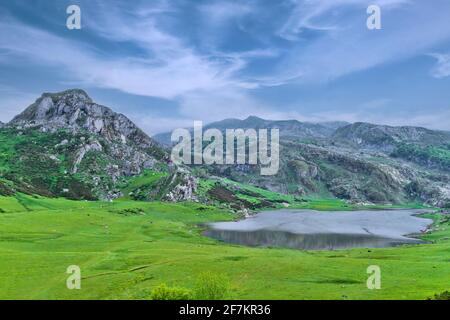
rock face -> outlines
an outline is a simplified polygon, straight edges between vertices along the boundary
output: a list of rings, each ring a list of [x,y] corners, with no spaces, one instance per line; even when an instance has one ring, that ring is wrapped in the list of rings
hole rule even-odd
[[[103,199],[109,199],[119,196],[120,192],[116,188],[116,184],[122,177],[138,175],[145,169],[152,169],[161,164],[167,162],[168,157],[166,152],[124,115],[116,113],[107,107],[94,103],[90,97],[82,90],[75,89],[57,93],[45,93],[30,106],[12,120],[6,127],[11,133],[36,135],[32,132],[41,132],[40,140],[34,143],[38,147],[35,154],[26,154],[18,158],[18,165],[24,160],[32,156],[36,162],[45,154],[51,154],[62,159],[58,164],[64,172],[81,183],[92,192],[92,197]],[[49,183],[42,183],[43,176],[40,182],[41,189],[50,188]],[[32,187],[37,180],[34,173],[30,183]],[[67,187],[62,182],[63,189],[70,192],[72,188]],[[60,172],[50,173],[58,177]],[[59,195],[57,189],[51,193]],[[51,141],[55,141],[54,145],[49,145]]]
[[[415,201],[443,207],[450,203],[450,176],[449,171],[433,170],[419,166],[414,163],[391,157],[387,154],[360,152],[354,149],[337,148],[333,146],[320,146],[298,142],[294,139],[290,140],[282,139],[280,147],[280,170],[276,176],[260,176],[258,167],[247,166],[238,168],[233,166],[217,166],[208,168],[212,174],[229,178],[244,183],[250,183],[277,192],[293,194],[298,196],[313,195],[323,197],[335,197],[347,200],[354,203],[367,203],[400,204]]]
[[[74,133],[85,132],[91,135],[91,139],[80,146],[76,153],[77,155],[72,168],[73,173],[78,172],[78,166],[89,151],[106,152],[117,161],[122,175],[137,175],[144,169],[153,167],[157,162],[166,156],[159,146],[124,115],[113,112],[110,108],[96,104],[83,90],[76,89],[57,93],[45,93],[24,111],[13,119],[8,125],[21,129],[38,128],[43,132],[49,132],[53,133],[59,130],[65,130]],[[107,144],[103,151],[102,143],[98,140],[102,140],[103,144]]]
[[[355,123],[337,129],[333,135],[332,140],[344,145],[349,145],[361,149],[371,149],[386,152],[390,152],[394,151],[398,143],[413,143],[423,145],[439,145],[449,143],[450,139],[450,132],[435,131],[419,127],[396,127],[381,125],[377,125],[366,123]]]
[[[167,182],[165,186],[169,191],[162,199],[170,202],[189,201],[196,200],[196,193],[198,184],[197,179],[190,174],[189,171],[185,170],[179,169],[169,177]]]
[[[57,93],[45,93],[23,112],[15,117],[9,124],[13,126],[33,127],[40,126],[45,130],[54,131],[58,129],[65,129],[75,131],[85,130],[91,133],[99,135],[110,142],[116,142],[124,144],[130,143],[141,148],[150,148],[155,146],[155,142],[142,131],[131,121],[124,115],[113,112],[110,108],[96,104],[92,100],[83,90],[75,89]]]
[[[300,196],[313,195],[324,197],[336,197],[359,203],[404,203],[414,201],[423,202],[437,206],[445,206],[450,203],[450,133],[417,127],[395,127],[361,123],[347,125],[337,124],[328,131],[320,130],[309,127],[309,131],[290,130],[285,126],[280,126],[280,130],[284,130],[284,134],[280,134],[280,169],[277,175],[265,177],[260,175],[258,167],[245,165],[235,166],[216,166],[207,168],[212,174],[255,185],[277,192],[295,194]],[[217,124],[235,126],[235,122],[226,120]],[[269,127],[275,125],[271,121],[267,123]],[[263,120],[252,119],[261,124]],[[284,125],[291,122],[281,121]]]

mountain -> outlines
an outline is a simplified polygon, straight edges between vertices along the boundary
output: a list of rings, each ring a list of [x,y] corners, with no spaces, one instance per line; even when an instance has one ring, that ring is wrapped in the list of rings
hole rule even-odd
[[[442,131],[434,131],[426,128],[406,126],[396,127],[359,122],[338,128],[332,136],[332,140],[340,143],[344,145],[349,145],[361,149],[370,149],[391,152],[401,143],[417,144],[422,146],[437,145],[444,145],[450,142],[450,133]]]
[[[169,150],[148,136],[124,115],[116,113],[107,107],[97,104],[82,90],[75,89],[57,93],[45,93],[11,121],[0,128],[0,195],[12,195],[18,192],[35,195],[91,200],[97,199],[110,200],[120,197],[146,201],[156,200],[175,201],[193,200],[209,204],[219,205],[239,211],[279,205],[316,197],[345,199],[348,203],[397,204],[419,202],[441,207],[450,206],[450,133],[417,127],[396,127],[362,123],[349,124],[340,122],[318,123],[303,123],[295,120],[273,121],[251,116],[244,120],[228,119],[207,125],[204,129],[280,129],[280,171],[274,176],[261,176],[259,166],[241,165],[224,165],[179,167],[169,161]],[[169,133],[155,137],[162,143],[171,137]]]
[[[218,129],[224,131],[227,129],[279,129],[281,137],[294,137],[300,139],[321,139],[330,137],[334,133],[336,129],[349,124],[345,122],[330,122],[316,123],[300,122],[296,120],[265,120],[255,116],[251,116],[243,120],[237,119],[227,119],[205,125],[203,129],[206,130],[212,128]],[[171,132],[167,132],[152,136],[155,140],[164,145],[169,146],[171,145]]]
[[[104,151],[118,162],[118,173],[125,175],[138,174],[145,168],[153,167],[156,162],[165,156],[163,150],[149,137],[124,115],[113,112],[110,108],[96,104],[83,90],[75,89],[53,94],[45,93],[31,105],[13,119],[7,126],[23,129],[39,128],[40,131],[53,133],[63,130],[74,134],[81,133],[86,133],[91,139],[83,144],[78,153],[72,170],[75,174],[78,166],[87,152],[91,150]]]
[[[120,184],[128,177],[139,175],[146,170],[165,171],[171,176],[179,177],[176,181],[182,184],[184,175],[180,175],[176,168],[170,165],[166,151],[125,116],[114,112],[109,108],[95,103],[84,91],[76,89],[57,93],[45,93],[21,113],[1,129],[2,151],[5,156],[0,159],[0,166],[3,188],[28,193],[50,196],[63,196],[76,199],[113,199],[121,195]],[[169,181],[175,189],[177,184]]]
[[[235,128],[263,127],[280,129],[280,170],[276,176],[260,176],[260,167],[246,165],[234,166],[220,165],[204,167],[210,174],[253,185],[276,192],[304,196],[336,197],[359,203],[395,203],[399,204],[413,201],[422,202],[438,206],[450,205],[450,136],[449,132],[435,131],[418,127],[394,127],[363,123],[329,125],[327,129],[323,129],[325,124],[306,124],[295,121],[268,121],[253,117],[242,121],[231,119],[209,125],[218,129]]]
[[[142,149],[155,147],[155,142],[136,126],[124,115],[113,112],[110,108],[96,104],[92,100],[83,90],[75,89],[53,94],[49,93],[45,93],[31,105],[13,119],[8,125],[13,126],[29,128],[34,127],[40,127],[44,131],[49,131],[54,132],[59,129],[69,130],[73,132],[86,131],[92,134],[97,134],[103,138],[110,142],[120,142],[125,145],[129,143],[136,147]]]
[[[4,123],[0,121],[0,128],[4,127],[5,124]]]

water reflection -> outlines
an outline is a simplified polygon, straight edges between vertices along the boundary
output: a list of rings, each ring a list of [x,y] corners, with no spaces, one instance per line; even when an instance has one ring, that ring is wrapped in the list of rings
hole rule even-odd
[[[205,235],[212,238],[229,243],[255,247],[257,246],[264,247],[282,247],[295,249],[314,250],[334,250],[350,248],[377,248],[390,247],[405,244],[419,244],[424,242],[420,240],[411,238],[395,239],[366,234],[299,234],[282,231],[265,230],[247,231],[221,230],[210,229],[204,232]]]
[[[314,250],[330,250],[352,248],[372,248],[389,247],[404,244],[416,244],[424,242],[407,235],[420,233],[427,229],[433,221],[416,215],[427,211],[406,209],[400,210],[387,210],[371,211],[371,210],[328,212],[303,209],[284,209],[286,210],[265,211],[240,221],[211,223],[205,235],[225,242],[250,246],[267,246]]]

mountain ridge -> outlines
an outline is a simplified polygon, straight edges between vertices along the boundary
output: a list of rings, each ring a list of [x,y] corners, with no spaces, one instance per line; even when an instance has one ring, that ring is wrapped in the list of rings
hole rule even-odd
[[[409,126],[393,126],[373,124],[364,122],[357,122],[337,129],[333,135],[331,140],[355,145],[359,148],[366,148],[370,149],[377,148],[387,151],[393,151],[397,143],[418,143],[422,145],[441,145],[450,142],[450,132],[428,129],[423,127]]]
[[[395,204],[416,201],[435,206],[448,206],[450,202],[450,133],[417,127],[395,127],[363,123],[350,124],[339,122],[315,124],[289,120],[271,121],[252,116],[243,120],[229,119],[207,125],[204,129],[215,127],[221,130],[243,128],[280,129],[280,171],[276,176],[260,177],[258,166],[241,165],[233,166],[224,165],[180,167],[170,163],[168,150],[147,135],[125,116],[95,103],[83,90],[73,89],[57,93],[46,93],[0,129],[0,194],[19,192],[90,200],[97,199],[111,200],[119,197],[128,196],[141,200],[157,200],[178,201],[203,199],[208,204],[212,198],[220,198],[226,206],[232,200],[236,207],[255,205],[245,199],[252,191],[237,197],[232,192],[240,192],[240,187],[230,186],[226,179],[278,193],[298,197],[313,196],[339,198],[354,203],[372,203]]]
[[[204,125],[204,130],[212,128],[221,130],[230,129],[280,129],[280,136],[288,136],[297,137],[305,139],[310,138],[325,138],[331,136],[336,129],[349,123],[345,122],[341,122],[337,121],[333,122],[321,122],[317,123],[307,122],[301,122],[297,120],[268,120],[260,118],[256,116],[250,116],[242,120],[240,119],[230,118],[214,122]],[[171,134],[170,132],[164,132],[153,136],[153,139],[166,146],[170,146],[172,144],[170,140]],[[187,129],[192,131],[192,127]]]
[[[280,171],[275,177],[260,177],[254,167],[244,165],[238,166],[215,165],[204,168],[212,175],[223,176],[242,183],[248,183],[276,192],[296,194],[300,196],[320,194],[325,197],[336,197],[364,203],[401,203],[411,201],[426,202],[433,205],[444,206],[450,202],[450,133],[413,126],[389,126],[359,122],[351,124],[337,122],[329,131],[317,130],[317,125],[310,126],[295,120],[278,121],[266,120],[253,116],[243,120],[227,119],[207,125],[204,129],[215,128],[221,130],[243,128],[280,128]],[[153,137],[166,146],[170,135],[166,134]],[[292,125],[300,125],[302,130],[291,130]]]

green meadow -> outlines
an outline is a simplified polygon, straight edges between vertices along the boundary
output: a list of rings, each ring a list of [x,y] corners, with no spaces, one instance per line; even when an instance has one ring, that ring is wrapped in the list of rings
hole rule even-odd
[[[234,219],[233,213],[195,203],[180,203],[176,204],[122,200],[111,202],[88,202],[17,195],[13,197],[0,197],[0,299],[150,299],[153,289],[164,284],[170,287],[194,289],[200,275],[206,272],[227,279],[228,289],[226,298],[235,299],[425,299],[450,289],[450,219],[445,215],[429,214],[435,221],[434,231],[423,236],[430,244],[405,246],[383,249],[356,249],[340,251],[305,251],[270,248],[250,248],[222,243],[202,236],[201,223]],[[379,290],[367,290],[367,268],[371,265],[381,266],[383,287]],[[78,265],[81,269],[81,290],[70,290],[66,288],[67,267],[71,265]],[[332,203],[315,200],[315,208],[333,208]]]

